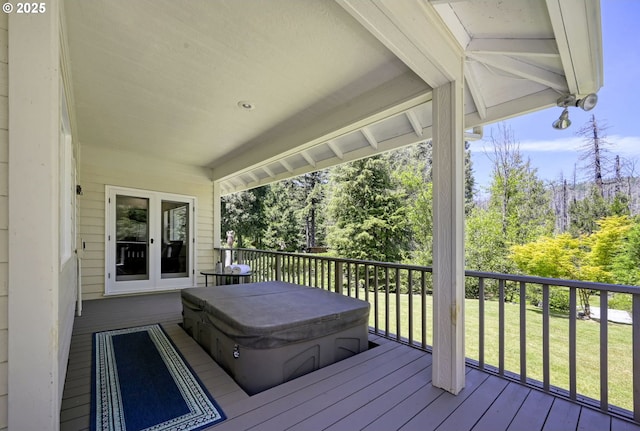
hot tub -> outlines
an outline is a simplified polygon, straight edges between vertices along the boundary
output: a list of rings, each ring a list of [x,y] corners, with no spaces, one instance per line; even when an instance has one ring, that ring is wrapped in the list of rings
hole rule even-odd
[[[369,306],[367,302],[328,291],[282,282],[265,282],[240,285],[183,289],[182,294],[184,328],[236,381],[247,393],[251,395],[298,377],[366,350],[368,346],[368,326]]]

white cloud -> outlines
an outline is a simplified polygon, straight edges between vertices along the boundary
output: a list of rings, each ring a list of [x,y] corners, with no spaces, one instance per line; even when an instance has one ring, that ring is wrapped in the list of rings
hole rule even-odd
[[[520,141],[519,147],[521,152],[544,152],[548,153],[559,152],[572,152],[579,151],[585,142],[584,138],[577,136],[573,137],[552,140]],[[625,136],[614,135],[606,137],[606,141],[611,144],[608,148],[611,153],[620,155],[627,158],[640,158],[640,136]],[[472,142],[470,148],[472,152],[482,153],[483,152],[492,152],[492,147],[490,141],[483,140]]]

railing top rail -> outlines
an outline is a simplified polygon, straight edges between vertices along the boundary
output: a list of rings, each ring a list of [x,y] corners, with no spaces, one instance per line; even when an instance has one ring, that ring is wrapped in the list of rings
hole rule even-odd
[[[569,287],[586,289],[619,293],[640,294],[640,286],[622,285],[584,281],[542,277],[523,275],[466,270],[464,276],[471,277],[520,282],[561,287]],[[305,254],[307,253],[297,253],[243,248],[234,248],[233,250],[265,253],[277,255],[290,256],[292,255],[304,258],[311,258],[328,261],[333,261],[381,267],[395,268],[425,272],[432,272],[432,267],[396,263],[333,257]],[[223,251],[230,249],[224,248],[216,249]]]
[[[619,293],[640,294],[640,286],[620,285],[594,282],[552,278],[532,276],[512,274],[495,273],[478,271],[466,270],[465,275],[469,277],[484,278],[509,281],[522,282],[533,284],[547,285],[561,287],[570,287],[611,292]]]
[[[433,272],[431,267],[390,262],[386,262],[367,260],[363,260],[330,256],[323,256],[314,254],[304,253],[285,252],[247,248],[234,248],[231,250],[265,253],[276,255],[289,256],[298,256],[302,258],[312,258],[327,261],[334,261],[346,263],[353,263],[361,265],[404,269],[408,269],[416,271]],[[230,249],[226,248],[216,248],[216,250],[224,251]]]

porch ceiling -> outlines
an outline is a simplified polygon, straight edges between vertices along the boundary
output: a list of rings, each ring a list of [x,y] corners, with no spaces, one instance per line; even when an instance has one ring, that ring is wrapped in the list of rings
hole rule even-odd
[[[225,194],[429,139],[431,134],[431,88],[458,77],[460,59],[464,59],[466,127],[471,128],[553,105],[560,95],[596,92],[602,85],[602,60],[599,0],[430,0],[401,1],[393,0],[192,0],[185,2],[162,0],[64,0],[72,96],[72,119],[75,135],[82,145],[102,146],[214,169],[211,178],[219,181]],[[249,101],[256,106],[252,111],[239,108],[238,101]]]

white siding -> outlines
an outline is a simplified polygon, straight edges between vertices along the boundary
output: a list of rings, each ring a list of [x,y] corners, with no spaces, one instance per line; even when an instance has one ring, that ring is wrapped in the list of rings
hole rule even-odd
[[[74,320],[77,295],[77,254],[72,253],[70,258],[61,264],[59,279],[59,300],[58,305],[59,323],[58,342],[59,348],[58,352],[59,368],[59,400],[62,401],[62,398],[66,376],[68,359],[72,333]],[[75,202],[75,184],[67,184],[71,189],[71,195],[65,195],[70,200],[64,201],[65,196],[62,192],[60,198],[61,200],[60,205],[70,205]],[[70,215],[72,219],[71,226],[71,232],[65,232],[73,239],[76,234],[75,229],[76,215],[73,210]],[[61,172],[61,175],[67,176],[72,174],[72,172]],[[69,167],[75,172],[77,169],[76,165]],[[60,235],[66,234],[61,228]],[[71,249],[75,249],[73,241]],[[59,167],[62,171],[63,164]],[[61,141],[60,145],[64,145]]]
[[[197,198],[196,225],[197,259],[195,263],[198,284],[204,284],[204,278],[198,274],[201,270],[213,268],[213,184],[210,170],[198,167],[170,163],[131,153],[109,150],[82,143],[82,157],[80,171],[80,182],[84,194],[79,198],[80,212],[79,236],[85,247],[81,255],[83,299],[94,299],[103,297],[105,286],[104,273],[105,261],[105,186],[109,185],[134,188],[193,196]]]
[[[0,429],[5,430],[7,426],[8,360],[8,274],[8,130],[7,118],[8,106],[8,70],[7,66],[8,58],[8,30],[7,15],[3,13],[0,16],[0,116],[1,120],[0,129]]]

